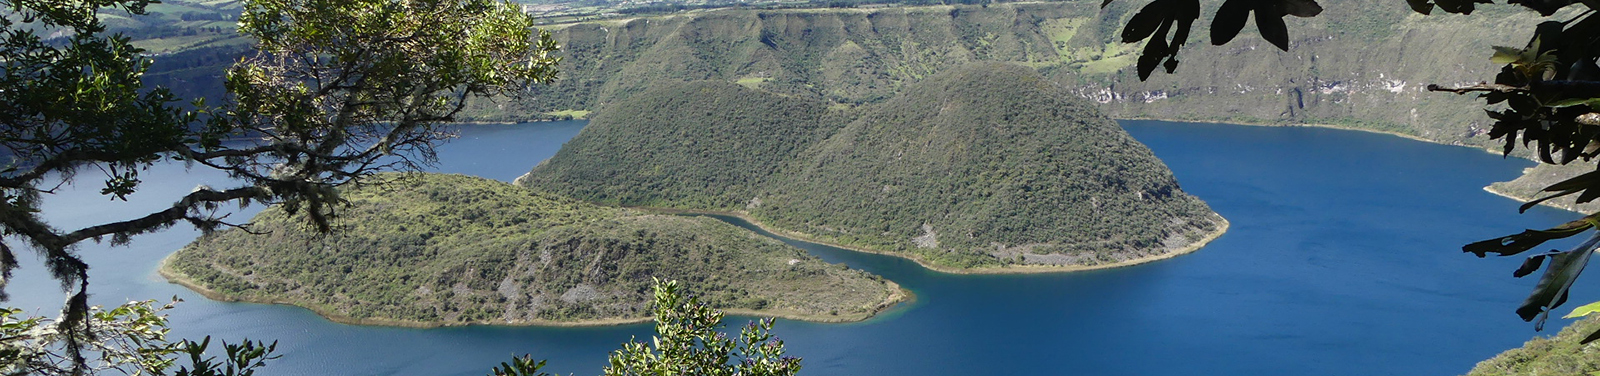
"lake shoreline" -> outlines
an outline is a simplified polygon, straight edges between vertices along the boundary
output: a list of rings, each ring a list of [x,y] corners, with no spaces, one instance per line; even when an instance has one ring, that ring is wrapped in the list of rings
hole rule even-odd
[[[1113,120],[1157,121],[1179,123],[1193,123],[1216,124],[1238,125],[1258,127],[1304,127],[1334,129],[1381,134],[1399,137],[1434,144],[1477,148],[1470,145],[1450,144],[1440,142],[1415,135],[1398,132],[1329,124],[1303,123],[1294,123],[1290,124],[1278,123],[1249,122],[1241,120],[1184,120],[1141,117],[1131,117],[1129,118],[1117,118]],[[1483,149],[1492,152],[1490,149]]]
[[[1512,200],[1521,203],[1525,203],[1534,199],[1521,197],[1505,192],[1498,190],[1491,185],[1481,188],[1486,192]],[[1538,205],[1584,215],[1590,214],[1576,208],[1556,203],[1552,200],[1539,203]]]
[[[294,306],[309,310],[328,321],[348,325],[396,327],[424,329],[435,328],[477,326],[521,327],[600,327],[629,325],[652,322],[654,317],[589,319],[570,321],[531,320],[506,321],[483,321],[444,323],[376,318],[356,318],[343,315],[321,307],[312,307],[285,300],[244,298],[221,293],[206,287],[184,274],[169,267],[170,261],[178,251],[174,251],[163,258],[158,265],[156,272],[170,283],[182,286],[213,301]],[[806,314],[793,312],[739,309],[716,309],[728,315],[739,316],[771,317],[815,323],[849,323],[865,321],[885,312],[903,302],[913,301],[915,296],[911,291],[890,280],[885,279],[890,291],[883,301],[876,304],[871,311],[863,314],[837,315]]]
[[[744,212],[719,211],[659,207],[627,207],[633,209],[668,214],[691,214],[732,216],[748,222],[767,232],[796,240],[839,248],[856,252],[889,256],[910,260],[926,269],[948,274],[967,275],[1038,274],[1049,273],[1063,273],[1118,268],[1131,266],[1168,259],[1194,252],[1227,233],[1232,223],[1219,214],[1212,213],[1219,222],[1218,228],[1184,247],[1173,251],[1108,264],[1094,265],[1030,265],[974,268],[953,268],[933,265],[918,256],[879,250],[869,248],[835,243],[819,239],[808,234],[772,227],[755,219]]]

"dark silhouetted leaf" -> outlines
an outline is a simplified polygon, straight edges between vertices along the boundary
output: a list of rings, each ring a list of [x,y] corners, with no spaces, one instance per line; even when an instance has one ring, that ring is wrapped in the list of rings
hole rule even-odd
[[[1600,339],[1600,330],[1598,330],[1590,334],[1581,340],[1579,344],[1585,344],[1585,345],[1598,339]]]
[[[1322,12],[1323,8],[1313,0],[1277,0],[1277,7],[1280,13],[1288,15],[1293,15],[1299,17],[1314,17]],[[1259,12],[1256,17],[1260,17]]]
[[[1172,14],[1177,22],[1176,29],[1169,45],[1174,58],[1179,47],[1186,43],[1189,34],[1192,28],[1193,22],[1198,19],[1200,13],[1199,2],[1196,0],[1176,0],[1178,3],[1177,11]]]
[[[1224,45],[1233,39],[1244,27],[1251,10],[1249,0],[1228,0],[1219,7],[1211,25],[1211,37],[1213,45]]]
[[[1285,24],[1280,15],[1271,14],[1270,5],[1264,5],[1256,7],[1256,12],[1255,19],[1257,27],[1262,37],[1280,49],[1280,50],[1288,51],[1288,31]]]
[[[1161,26],[1171,22],[1168,17],[1169,9],[1165,1],[1155,1],[1145,6],[1141,11],[1131,18],[1122,31],[1122,42],[1131,43],[1146,39]],[[1159,35],[1157,39],[1164,39],[1165,35]],[[1161,52],[1166,52],[1164,47]]]
[[[1567,80],[1580,81],[1584,81],[1593,80],[1600,77],[1600,67],[1592,60],[1585,59],[1573,63],[1569,66],[1568,71]]]
[[[1541,254],[1528,257],[1520,267],[1513,273],[1513,277],[1520,278],[1530,274],[1540,268],[1548,254]]]
[[[1539,204],[1549,200],[1573,194],[1582,191],[1579,189],[1575,189],[1573,190],[1565,191],[1540,198],[1527,202],[1519,206],[1519,213],[1523,213]]]
[[[1518,4],[1538,12],[1543,16],[1547,17],[1552,15],[1556,12],[1565,7],[1574,3],[1574,0],[1511,0],[1507,3],[1514,4]]]
[[[1569,107],[1573,106],[1586,104],[1586,102],[1591,98],[1563,98],[1545,103],[1546,107],[1557,108]]]
[[[1150,39],[1147,43],[1137,62],[1137,69],[1140,80],[1146,80],[1150,75],[1167,55],[1167,48],[1164,36]],[[1162,32],[1164,34],[1167,23],[1163,23]]]
[[[1101,8],[1103,8],[1110,4],[1113,0],[1104,0],[1101,5]]]
[[[1470,14],[1475,9],[1474,0],[1434,0],[1434,3],[1441,9],[1449,13]]]
[[[1573,221],[1545,230],[1526,230],[1521,233],[1477,242],[1463,246],[1463,251],[1475,254],[1479,257],[1484,257],[1489,253],[1496,253],[1502,256],[1506,256],[1518,254],[1539,245],[1548,240],[1566,238],[1575,235],[1593,227],[1593,222],[1600,221],[1600,212],[1578,220]]]
[[[1407,0],[1408,4],[1411,8],[1414,11],[1421,14],[1426,15],[1430,14],[1435,5],[1428,0]]]
[[[1590,187],[1600,185],[1600,171],[1593,171],[1552,184],[1542,189],[1541,191],[1549,192],[1558,191],[1565,191]]]
[[[1186,42],[1195,20],[1199,19],[1200,7],[1198,0],[1157,0],[1149,4],[1131,19],[1123,31],[1122,38],[1124,42],[1132,42],[1140,40],[1148,40],[1138,60],[1136,67],[1141,81],[1148,79],[1149,75],[1158,67],[1165,66],[1167,73],[1173,73],[1179,63],[1177,55],[1182,45]],[[1172,31],[1175,22],[1178,29],[1169,41],[1168,36]]]
[[[1574,203],[1581,204],[1587,203],[1592,201],[1596,198],[1600,198],[1600,189],[1587,189],[1582,192],[1579,196]]]
[[[1537,317],[1536,330],[1541,329],[1550,309],[1558,307],[1566,301],[1571,285],[1582,272],[1593,253],[1594,248],[1600,241],[1600,234],[1596,234],[1571,250],[1550,255],[1551,262],[1532,292],[1515,312],[1525,321],[1534,321]]]

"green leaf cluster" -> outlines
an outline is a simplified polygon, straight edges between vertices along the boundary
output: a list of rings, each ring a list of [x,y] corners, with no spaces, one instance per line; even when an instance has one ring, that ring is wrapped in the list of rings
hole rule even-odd
[[[62,328],[87,331],[88,265],[73,251],[77,243],[91,239],[124,245],[133,236],[187,223],[206,233],[231,224],[216,211],[221,204],[279,204],[326,231],[340,199],[337,187],[357,183],[379,171],[414,169],[433,160],[433,145],[452,135],[433,126],[454,120],[468,97],[517,93],[523,86],[554,80],[557,47],[549,35],[532,28],[532,18],[510,2],[492,0],[358,1],[292,0],[251,0],[239,4],[238,33],[256,40],[254,55],[232,61],[223,85],[228,93],[214,106],[197,98],[184,108],[170,90],[142,81],[152,64],[150,54],[133,44],[130,37],[112,32],[103,20],[130,20],[163,5],[151,0],[0,0],[0,171],[0,296],[18,262],[14,249],[33,249],[54,278],[72,293],[63,310]],[[80,228],[56,229],[41,215],[40,198],[80,183],[78,171],[101,171],[104,177],[100,194],[119,201],[141,189],[140,171],[164,159],[221,171],[236,182],[231,188],[198,187],[163,208],[141,216],[109,219]],[[79,364],[84,356],[68,334],[68,359]],[[208,5],[191,8],[221,11],[223,7]]]
[[[654,299],[652,304],[657,333],[648,344],[632,340],[610,356],[608,365],[602,374],[606,376],[778,376],[794,375],[801,369],[800,359],[784,356],[784,342],[774,338],[770,331],[774,323],[773,319],[764,319],[745,326],[738,337],[732,337],[716,331],[721,327],[724,315],[693,296],[687,296],[680,292],[677,281],[657,282],[654,287]]]
[[[133,301],[108,309],[97,306],[89,308],[84,322],[72,323],[40,317],[23,317],[21,309],[0,309],[0,375],[80,375],[116,372],[129,375],[216,376],[250,376],[268,360],[276,359],[276,344],[247,340],[237,344],[223,342],[224,352],[221,358],[205,355],[212,339],[207,337],[198,342],[186,340],[168,341],[167,336],[169,330],[165,311],[174,307],[179,300],[159,306],[154,300]],[[179,365],[180,356],[186,356],[189,362]],[[93,359],[79,358],[85,353]],[[81,326],[72,329],[65,325]]]

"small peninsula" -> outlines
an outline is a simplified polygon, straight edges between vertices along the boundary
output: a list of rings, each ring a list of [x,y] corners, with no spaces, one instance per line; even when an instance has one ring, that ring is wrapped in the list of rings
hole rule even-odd
[[[384,182],[341,192],[352,205],[341,212],[339,231],[320,237],[295,218],[274,206],[255,217],[250,231],[226,230],[201,237],[163,261],[161,275],[218,300],[289,304],[308,308],[338,322],[423,327],[477,324],[516,325],[603,325],[648,320],[651,278],[680,280],[691,293],[729,313],[774,316],[813,321],[857,321],[871,316],[908,296],[898,286],[878,276],[821,261],[802,250],[710,218],[654,214],[628,209],[604,207],[483,178],[440,174],[390,174],[377,177]]]
[[[1564,165],[1540,163],[1523,171],[1522,175],[1510,181],[1493,183],[1485,188],[1486,191],[1520,201],[1527,202],[1556,193],[1541,191],[1546,187],[1596,170],[1592,164],[1574,162]],[[1600,211],[1600,202],[1593,201],[1580,204],[1576,202],[1580,195],[1569,195],[1541,202],[1543,205],[1580,213],[1591,213]]]
[[[997,273],[1071,270],[1131,264],[1189,252],[1224,232],[1228,223],[1202,201],[1183,192],[1164,163],[1089,103],[1029,68],[1005,63],[976,63],[928,77],[882,103],[863,107],[825,109],[808,99],[765,92],[728,83],[701,82],[669,83],[612,104],[554,157],[517,180],[519,184],[607,204],[740,213],[784,235],[910,258],[942,271]],[[756,123],[742,115],[763,108],[798,109]]]

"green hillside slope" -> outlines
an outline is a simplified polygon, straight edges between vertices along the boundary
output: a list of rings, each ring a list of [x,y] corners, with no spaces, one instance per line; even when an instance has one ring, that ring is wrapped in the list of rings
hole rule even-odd
[[[794,230],[836,242],[913,255],[935,266],[965,268],[1018,264],[1049,265],[1098,265],[1163,254],[1187,247],[1221,228],[1221,220],[1201,201],[1182,192],[1169,170],[1152,153],[1087,103],[1026,67],[1003,64],[976,64],[947,71],[907,88],[902,95],[866,110],[857,120],[795,161],[759,198],[763,204],[750,210],[751,214],[778,227]]]
[[[217,299],[283,303],[307,307],[337,320],[356,323],[423,326],[472,324],[596,324],[648,319],[651,278],[679,280],[714,306],[732,311],[824,321],[862,320],[902,298],[897,286],[876,276],[821,261],[799,249],[713,219],[652,214],[596,206],[550,194],[533,192],[500,182],[466,176],[429,174],[411,176],[390,185],[355,189],[344,194],[354,205],[344,212],[341,232],[317,238],[274,207],[256,217],[251,231],[267,233],[255,236],[235,229],[205,236],[177,252],[164,264],[163,273]]]
[[[1596,352],[1600,352],[1600,343],[1582,345],[1578,343],[1583,337],[1600,329],[1600,317],[1593,317],[1576,321],[1551,337],[1536,337],[1525,343],[1523,347],[1508,350],[1478,364],[1466,375],[1473,376],[1571,376],[1592,375],[1600,371],[1600,356],[1595,356]]]
[[[684,84],[670,84],[648,90],[621,105],[609,107],[553,157],[536,168],[537,172],[520,178],[519,182],[599,203],[617,205],[730,209],[743,206],[781,165],[842,126],[842,114],[828,111],[827,104],[818,100],[786,97],[743,87],[732,83],[706,81]]]
[[[648,91],[610,106],[556,156],[534,169],[518,183],[614,204],[741,212],[793,235],[914,258],[929,266],[953,271],[1000,270],[1006,266],[1086,267],[1133,262],[1193,249],[1226,226],[1202,201],[1183,193],[1163,163],[1085,101],[1026,67],[989,62],[953,69],[907,88],[904,95],[852,111],[858,118],[839,129],[827,121],[844,121],[843,115],[773,117],[771,122],[749,122],[738,108],[811,108],[807,99],[762,93],[727,84],[683,83]]]

